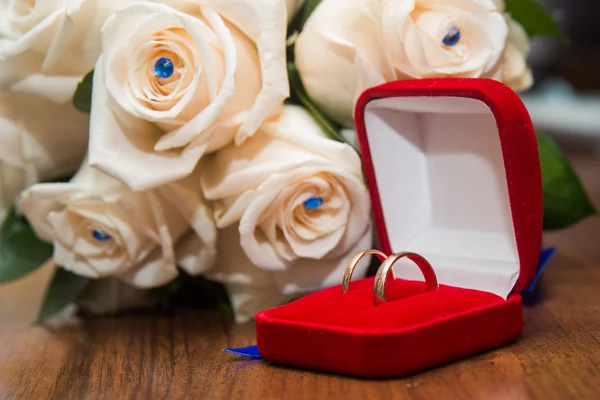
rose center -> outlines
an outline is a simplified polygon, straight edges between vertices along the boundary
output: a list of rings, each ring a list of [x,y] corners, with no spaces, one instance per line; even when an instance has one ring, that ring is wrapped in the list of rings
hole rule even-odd
[[[168,79],[173,75],[174,71],[174,65],[171,59],[165,57],[161,57],[155,62],[154,69],[155,75],[163,79]]]
[[[450,28],[450,29],[444,38],[443,37],[442,43],[446,46],[452,47],[457,45],[460,41],[461,37],[461,33],[460,29],[454,26]]]
[[[319,196],[315,196],[310,198],[303,203],[305,208],[311,210],[315,210],[319,208],[324,204],[324,199]]]
[[[100,230],[94,230],[92,233],[93,238],[101,242],[105,242],[113,238],[110,235],[104,231]]]

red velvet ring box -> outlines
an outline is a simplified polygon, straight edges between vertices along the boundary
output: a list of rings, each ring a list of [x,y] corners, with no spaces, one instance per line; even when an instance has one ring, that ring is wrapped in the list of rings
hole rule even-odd
[[[283,306],[259,313],[256,318],[258,348],[265,359],[277,363],[330,372],[375,378],[402,376],[502,346],[513,341],[521,334],[523,325],[521,293],[534,278],[541,247],[542,223],[542,194],[540,166],[534,129],[523,103],[513,91],[501,83],[482,79],[437,79],[392,82],[366,91],[358,100],[355,116],[366,176],[371,193],[376,225],[383,251],[387,254],[402,251],[416,252],[428,259],[437,273],[440,288],[426,293],[419,269],[408,260],[395,265],[396,280],[387,281],[387,303],[374,306],[373,278],[352,282],[349,293],[343,294],[340,286],[324,290]]]

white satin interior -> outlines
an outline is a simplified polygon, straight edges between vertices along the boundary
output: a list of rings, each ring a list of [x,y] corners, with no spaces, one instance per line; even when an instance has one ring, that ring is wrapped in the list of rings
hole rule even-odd
[[[502,153],[495,118],[487,105],[479,100],[453,97],[411,97],[375,99],[366,106],[365,117],[368,140],[373,160],[388,235],[393,251],[413,251],[421,254],[431,262],[438,276],[440,283],[490,292],[506,298],[514,287],[519,275],[519,264]],[[423,279],[417,267],[407,261],[395,267],[396,275],[410,279]]]

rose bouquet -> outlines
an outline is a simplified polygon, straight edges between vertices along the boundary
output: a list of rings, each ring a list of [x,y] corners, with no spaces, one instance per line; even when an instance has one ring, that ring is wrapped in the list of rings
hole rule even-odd
[[[39,290],[47,290],[40,316],[47,318],[72,303],[95,314],[151,305],[173,298],[191,286],[193,303],[210,298],[216,282],[225,286],[238,322],[251,318],[255,312],[337,283],[348,261],[357,251],[372,246],[371,211],[359,153],[354,147],[353,106],[359,94],[368,87],[388,81],[429,77],[495,78],[520,91],[529,88],[534,80],[526,61],[530,35],[556,34],[558,29],[540,7],[531,0],[465,0],[89,0],[0,0],[0,208],[3,226],[0,236],[0,283],[16,282],[41,267],[48,258],[56,267],[49,281],[39,283]],[[561,173],[549,172],[545,177],[548,228],[565,227],[593,212],[576,176],[556,147],[541,136],[543,165],[561,166]]]

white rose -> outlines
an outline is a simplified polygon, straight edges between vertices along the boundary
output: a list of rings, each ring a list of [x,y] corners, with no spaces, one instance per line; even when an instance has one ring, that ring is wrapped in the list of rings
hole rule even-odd
[[[506,11],[505,0],[494,0],[495,4],[499,11],[505,12],[505,16],[508,26],[508,34],[507,41],[501,65],[500,71],[502,75],[501,81],[516,91],[523,91],[528,89],[533,85],[534,81],[532,72],[527,63],[527,58],[530,48],[529,37],[522,25],[512,18]]]
[[[513,19],[507,16],[507,20],[509,28],[508,38],[502,64],[502,81],[516,91],[523,91],[529,89],[533,84],[533,74],[527,63],[527,56],[530,50],[529,38],[523,27]]]
[[[492,0],[330,0],[320,3],[307,22],[296,43],[296,63],[307,92],[320,107],[334,118],[347,125],[352,125],[353,106],[357,96],[368,87],[388,81],[411,78],[440,77],[483,77],[498,78],[498,65],[504,50],[508,28],[504,17]]]
[[[140,3],[120,10],[108,19],[102,31],[103,54],[97,64],[94,83],[90,135],[90,163],[125,183],[134,190],[143,190],[189,175],[205,152],[215,151],[233,141],[239,144],[253,134],[266,119],[279,112],[289,92],[285,59],[286,10],[281,0],[208,0],[204,1],[164,0],[166,4]]]
[[[4,220],[6,213],[22,190],[31,185],[43,181],[69,177],[76,172],[84,157],[87,149],[89,120],[87,116],[76,111],[71,104],[59,104],[52,102],[41,96],[0,92],[0,221]]]
[[[257,312],[281,305],[307,294],[326,288],[341,284],[344,272],[352,257],[361,251],[370,248],[372,244],[372,231],[370,227],[350,250],[336,259],[328,260],[298,259],[291,264],[288,269],[281,271],[269,271],[256,267],[247,257],[244,251],[239,245],[240,239],[239,233],[235,227],[230,227],[219,232],[218,258],[214,268],[207,273],[207,278],[223,283],[227,290],[234,310],[236,322],[245,323],[252,319]],[[356,268],[353,275],[353,279],[359,279],[365,276],[369,265],[368,261],[364,260]]]
[[[163,187],[143,192],[131,192],[126,186],[85,164],[70,183],[37,184],[24,193],[21,202],[21,208],[39,237],[43,240],[54,243],[54,259],[57,264],[74,273],[93,278],[116,277],[137,287],[146,288],[162,286],[178,276],[177,264],[193,275],[200,274],[212,266],[215,254],[216,231],[209,209],[199,195],[199,189],[192,186],[194,179],[173,183]]]
[[[128,4],[131,0],[2,0],[0,4],[0,89],[3,85],[12,91],[40,93],[55,101],[64,103],[70,100],[80,78],[92,69],[100,53],[100,29],[107,16],[117,8]]]
[[[360,158],[350,146],[326,138],[322,129],[306,110],[296,106],[286,106],[279,119],[265,124],[257,134],[242,145],[227,147],[202,164],[202,188],[207,198],[214,201],[217,226],[223,228],[239,222],[241,244],[251,262],[262,269],[282,270],[298,259],[335,259],[345,254],[362,238],[370,223],[370,199],[363,179]]]

